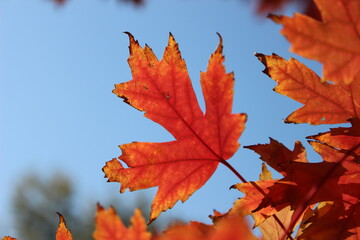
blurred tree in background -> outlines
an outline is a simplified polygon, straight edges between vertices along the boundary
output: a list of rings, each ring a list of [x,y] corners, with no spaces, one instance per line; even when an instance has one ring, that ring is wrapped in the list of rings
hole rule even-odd
[[[72,182],[65,176],[59,173],[54,174],[50,179],[42,180],[38,174],[33,173],[26,176],[17,184],[13,197],[12,208],[15,218],[15,228],[19,239],[37,240],[42,239],[53,239],[58,223],[58,219],[56,216],[56,211],[67,217],[69,224],[74,227],[72,231],[74,239],[91,239],[93,219],[93,214],[83,213],[80,216],[74,212],[74,199],[75,194]]]

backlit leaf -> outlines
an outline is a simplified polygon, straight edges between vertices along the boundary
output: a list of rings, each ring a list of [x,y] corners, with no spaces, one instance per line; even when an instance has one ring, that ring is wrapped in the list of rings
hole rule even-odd
[[[247,146],[244,147],[252,150],[259,154],[261,159],[273,168],[284,176],[286,176],[287,170],[287,166],[288,168],[290,162],[294,161],[301,162],[307,162],[306,153],[305,149],[300,142],[296,142],[293,151],[289,150],[286,146],[271,138],[269,144],[262,144]],[[262,180],[270,180],[268,179],[259,179]]]
[[[289,97],[303,104],[303,107],[295,111],[286,118],[285,122],[290,123],[330,124],[340,123],[344,123],[351,118],[360,117],[360,78],[347,85],[340,84],[336,85],[325,82],[321,82],[320,78],[311,70],[298,61],[292,58],[288,61],[276,55],[268,56],[261,54],[255,54],[259,59],[267,68],[263,71],[278,83],[274,90],[281,94]]]
[[[271,207],[265,207],[256,212],[252,211],[256,210],[263,200],[266,195],[270,191],[267,189],[274,185],[275,180],[264,180],[262,181],[256,181],[255,184],[252,182],[235,184],[232,188],[234,188],[240,191],[246,195],[234,202],[234,206],[230,210],[228,214],[233,215],[245,216],[251,214],[254,219],[254,226],[258,226],[261,223],[267,218],[277,212],[277,210]]]
[[[216,50],[211,56],[206,72],[201,73],[201,84],[205,100],[206,108],[205,115],[201,110],[198,103],[188,75],[185,62],[181,57],[180,52],[174,38],[170,35],[168,44],[163,55],[163,59],[159,61],[149,47],[141,48],[130,34],[130,57],[128,61],[132,71],[133,79],[128,82],[117,84],[114,93],[135,108],[145,112],[145,116],[161,125],[174,136],[175,140],[163,143],[153,143],[137,142],[121,145],[122,155],[118,158],[107,162],[103,170],[109,181],[122,183],[120,192],[124,192],[128,187],[131,191],[158,186],[158,191],[152,203],[150,221],[154,220],[160,213],[172,207],[178,200],[185,201],[210,178],[220,162],[227,160],[235,153],[239,146],[238,139],[243,131],[246,118],[245,114],[231,114],[232,108],[234,79],[232,73],[226,73],[223,63],[224,59],[222,52],[222,39]],[[124,162],[128,167],[123,166]]]
[[[258,227],[263,235],[264,239],[265,240],[278,240],[285,235],[285,231],[283,229],[276,220],[272,217],[267,217],[263,222],[258,225]],[[289,226],[291,221],[291,217],[294,211],[290,209],[290,206],[289,206],[282,209],[275,214],[285,228],[286,230],[288,226]]]
[[[338,203],[336,204],[329,202],[321,202],[315,210],[309,209],[307,215],[308,215],[304,220],[304,224],[301,224],[297,239],[300,240],[318,240],[337,239],[358,240],[360,237],[360,228],[359,224],[360,214],[360,204],[347,204],[345,201],[345,207],[341,204]],[[357,202],[359,201],[357,198]]]
[[[301,236],[307,236],[300,239],[325,239],[330,234],[324,234],[324,238],[317,234],[312,235],[311,232],[324,231],[324,229],[333,226],[343,226],[342,228],[332,229],[334,239],[357,239],[360,220],[359,208],[360,186],[360,164],[357,163],[358,157],[353,153],[340,150],[319,142],[313,142],[312,145],[317,152],[323,156],[323,162],[313,163],[293,161],[285,161],[279,160],[286,171],[285,177],[277,181],[266,189],[267,194],[261,201],[255,212],[262,212],[270,207],[279,211],[289,205],[294,211],[289,228],[290,232],[297,222],[301,219],[301,215],[310,208],[314,204],[325,202],[333,202],[336,207],[332,210],[332,216],[328,218],[324,218],[316,214],[312,217],[308,217],[306,221],[302,223],[301,232]],[[268,158],[266,156],[261,159],[265,161],[274,162]],[[266,181],[259,181],[259,186]],[[261,154],[263,151],[256,151]]]
[[[111,207],[107,210],[98,204],[96,219],[95,230],[93,236],[95,240],[151,240],[151,234],[147,230],[147,226],[144,219],[141,214],[140,210],[136,209],[132,218],[131,219],[131,226],[128,228],[124,225],[120,218],[116,213],[113,207]]]
[[[242,216],[234,216],[226,215],[226,216],[219,218],[213,225],[209,225],[197,222],[191,222],[187,225],[182,225],[174,226],[166,230],[163,234],[158,240],[201,240],[207,239],[208,240],[225,240],[229,239],[234,240],[255,240],[257,239],[251,232],[247,223]]]
[[[349,84],[357,79],[359,82],[360,74],[359,68],[360,60],[360,1],[356,0],[314,0],[320,11],[322,17],[322,21],[318,21],[308,16],[296,13],[293,18],[282,16],[272,16],[272,19],[283,25],[282,33],[290,42],[292,51],[305,57],[319,61],[324,65],[323,72],[325,80],[332,81],[336,83],[342,83]]]

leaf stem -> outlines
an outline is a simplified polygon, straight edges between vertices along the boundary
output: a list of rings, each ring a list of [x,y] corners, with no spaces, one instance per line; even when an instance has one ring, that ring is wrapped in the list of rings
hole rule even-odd
[[[249,183],[255,187],[263,196],[266,196],[266,193],[256,184],[257,183],[252,181],[248,182],[232,165],[225,160],[221,158],[220,163],[221,163],[231,170],[243,183]],[[287,236],[289,240],[293,240],[293,239],[289,230],[291,231],[291,228],[287,228],[284,225],[281,221],[277,216],[276,214],[272,215],[272,216],[279,225],[284,232],[285,234],[285,236]]]
[[[220,162],[221,163],[231,170],[243,183],[248,183],[248,182],[234,167],[225,160],[223,159],[221,159]]]

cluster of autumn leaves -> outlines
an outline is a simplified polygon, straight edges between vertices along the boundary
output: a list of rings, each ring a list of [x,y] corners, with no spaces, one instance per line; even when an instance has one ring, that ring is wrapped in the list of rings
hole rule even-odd
[[[219,45],[210,58],[207,70],[201,74],[201,84],[206,106],[205,114],[200,109],[183,60],[174,37],[170,35],[163,57],[160,61],[148,46],[142,48],[130,33],[130,56],[128,61],[132,71],[133,80],[115,86],[114,93],[135,108],[145,112],[146,117],[160,124],[174,136],[174,141],[162,143],[148,143],[138,142],[121,145],[122,155],[106,163],[103,171],[110,182],[119,182],[123,193],[127,188],[131,191],[153,187],[159,187],[152,204],[149,222],[155,220],[161,212],[173,207],[178,200],[185,201],[209,179],[220,162],[228,167],[242,182],[232,186],[246,195],[236,201],[231,209],[225,214],[214,212],[212,225],[194,222],[184,225],[175,225],[158,234],[148,232],[145,221],[139,210],[135,211],[130,227],[126,228],[113,208],[105,209],[98,204],[95,231],[93,235],[95,240],[110,239],[257,239],[243,218],[250,214],[254,220],[254,227],[258,227],[266,240],[285,239],[354,239],[360,238],[360,79],[360,0],[315,0],[323,19],[319,21],[299,13],[292,17],[270,15],[271,19],[283,25],[282,33],[290,42],[292,51],[307,58],[316,60],[323,64],[323,76],[321,77],[295,59],[286,60],[274,54],[270,56],[255,54],[265,66],[264,72],[278,83],[274,90],[303,104],[301,108],[296,110],[285,119],[287,123],[331,124],[350,123],[350,127],[334,128],[327,132],[308,137],[309,144],[322,156],[323,162],[310,163],[306,157],[306,151],[300,142],[296,142],[292,151],[272,138],[268,144],[261,144],[245,147],[256,152],[264,162],[259,181],[247,182],[227,161],[239,148],[238,140],[244,130],[246,114],[232,114],[233,89],[234,83],[233,74],[225,71],[221,36]],[[57,240],[72,240],[70,231],[66,227],[64,218],[60,214],[60,221],[56,236]],[[267,164],[282,175],[282,179],[272,179]],[[292,233],[297,225],[297,233]],[[4,240],[14,239],[5,236]]]

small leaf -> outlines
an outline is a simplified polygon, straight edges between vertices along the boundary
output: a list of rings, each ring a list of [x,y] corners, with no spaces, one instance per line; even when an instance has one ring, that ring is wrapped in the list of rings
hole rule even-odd
[[[95,223],[96,221],[95,232],[92,234],[95,240],[151,240],[151,234],[147,231],[147,227],[144,219],[141,214],[140,210],[136,209],[132,218],[131,219],[131,226],[128,228],[124,225],[120,218],[116,213],[114,208],[112,207],[106,210],[102,206],[98,204],[97,213]]]

